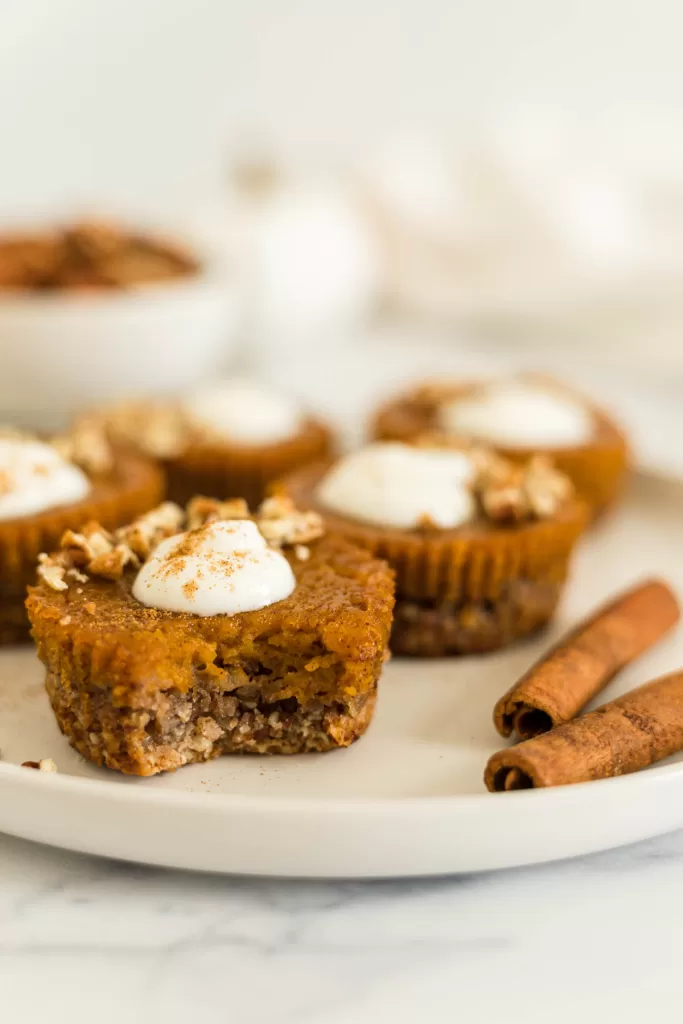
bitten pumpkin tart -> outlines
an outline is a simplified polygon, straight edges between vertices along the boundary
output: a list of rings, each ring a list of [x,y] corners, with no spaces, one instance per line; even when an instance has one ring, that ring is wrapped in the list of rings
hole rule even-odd
[[[41,564],[38,584],[30,590],[27,606],[39,655],[46,668],[46,685],[57,721],[73,746],[93,763],[137,775],[148,775],[230,753],[301,753],[347,746],[365,732],[372,718],[379,676],[386,657],[394,597],[393,573],[385,563],[340,537],[326,535],[321,517],[314,513],[301,514],[287,500],[271,499],[251,518],[245,502],[196,499],[185,510],[169,502],[112,535],[94,525],[81,533],[66,533],[59,550]]]
[[[540,456],[518,466],[486,450],[421,447],[394,442],[377,442],[330,465],[308,467],[283,480],[280,489],[300,507],[316,511],[324,517],[329,533],[363,546],[395,568],[397,598],[391,645],[395,653],[425,656],[481,652],[497,649],[545,624],[553,614],[566,579],[571,553],[587,521],[587,507],[575,497],[570,481]]]
[[[625,483],[629,462],[628,443],[621,429],[609,415],[585,398],[554,381],[537,375],[479,383],[438,382],[423,384],[389,401],[378,410],[372,425],[373,436],[380,439],[412,442],[428,434],[437,438],[441,444],[450,440],[457,444],[466,439],[488,445],[507,458],[522,463],[536,453],[547,455],[572,481],[579,496],[588,503],[594,516],[601,514],[616,501]]]
[[[163,479],[158,467],[144,457],[111,447],[101,430],[84,422],[69,435],[47,442],[29,434],[6,430],[0,433],[0,645],[28,640],[29,626],[24,605],[27,586],[36,578],[36,561],[40,554],[53,548],[68,527],[78,529],[93,518],[112,528],[147,510],[158,501],[163,491]]]
[[[242,496],[253,508],[264,498],[269,484],[279,477],[301,466],[330,455],[333,449],[333,435],[324,423],[308,414],[293,400],[267,387],[248,381],[232,380],[209,385],[185,398],[167,402],[144,401],[128,402],[104,411],[102,418],[114,440],[125,443],[160,461],[168,478],[168,497],[183,505],[197,494]]]

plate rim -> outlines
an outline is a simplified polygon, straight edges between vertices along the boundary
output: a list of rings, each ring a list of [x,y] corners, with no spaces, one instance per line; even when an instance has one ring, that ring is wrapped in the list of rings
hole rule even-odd
[[[339,815],[413,813],[423,808],[442,813],[466,807],[476,811],[480,805],[490,805],[492,798],[516,805],[532,800],[537,802],[575,799],[578,793],[584,792],[585,783],[579,782],[560,786],[535,788],[504,793],[483,791],[478,793],[420,795],[407,797],[351,797],[335,796],[333,800],[321,797],[275,796],[264,794],[215,793],[184,790],[157,790],[133,783],[128,785],[104,779],[83,777],[25,769],[17,765],[0,762],[0,782],[17,783],[19,788],[33,788],[48,785],[66,794],[75,795],[97,791],[101,797],[116,803],[160,803],[184,809],[189,807],[222,811],[227,814],[257,807],[265,813],[291,812],[300,815],[310,812],[322,817],[335,817]],[[591,780],[591,792],[602,793],[617,786],[648,788],[657,785],[661,778],[683,776],[683,760],[671,764],[655,765],[636,772],[604,779]]]

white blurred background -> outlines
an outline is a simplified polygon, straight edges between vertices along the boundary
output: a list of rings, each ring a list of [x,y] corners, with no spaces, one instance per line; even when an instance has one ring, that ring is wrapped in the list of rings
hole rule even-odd
[[[675,0],[382,0],[23,0],[2,0],[0,7],[0,99],[2,210],[11,212],[26,204],[88,198],[99,204],[106,199],[173,208],[201,188],[216,187],[230,144],[253,138],[274,142],[291,160],[320,162],[360,154],[384,136],[408,129],[452,133],[473,127],[481,116],[500,117],[521,106],[545,106],[581,123],[588,119],[609,136],[611,115],[626,120],[680,114],[683,103],[683,65],[680,58],[683,6]]]
[[[412,374],[524,365],[557,370],[613,401],[635,425],[652,462],[658,435],[675,427],[683,370],[683,63],[680,58],[683,6],[673,0],[170,0],[0,0],[0,219],[5,222],[90,212],[115,213],[180,225],[222,251],[242,306],[239,344],[225,364],[243,362],[329,406],[349,404],[344,380],[353,382],[359,413],[382,385]],[[271,182],[266,200],[243,183],[264,171]]]

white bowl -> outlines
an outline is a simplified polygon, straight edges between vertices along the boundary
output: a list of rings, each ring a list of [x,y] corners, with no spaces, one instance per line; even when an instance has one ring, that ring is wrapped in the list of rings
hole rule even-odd
[[[220,368],[235,340],[237,319],[235,291],[220,273],[208,270],[194,276],[124,292],[58,293],[0,293],[0,419],[33,428],[56,429],[79,410],[123,397],[172,393],[188,388]]]

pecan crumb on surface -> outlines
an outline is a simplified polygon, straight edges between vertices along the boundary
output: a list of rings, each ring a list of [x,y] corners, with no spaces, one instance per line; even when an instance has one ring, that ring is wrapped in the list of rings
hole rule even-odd
[[[53,758],[44,758],[39,761],[29,760],[22,762],[21,767],[29,768],[49,773],[56,773],[58,770]]]

